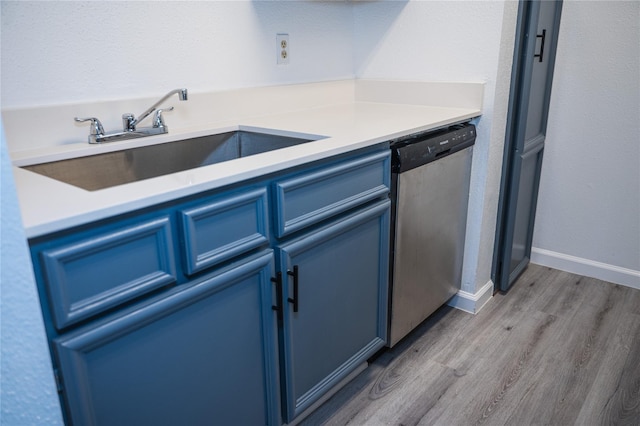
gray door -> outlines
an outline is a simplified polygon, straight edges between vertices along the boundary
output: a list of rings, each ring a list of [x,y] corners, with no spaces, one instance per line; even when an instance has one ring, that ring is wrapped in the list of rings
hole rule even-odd
[[[535,0],[520,2],[507,128],[503,172],[494,261],[494,281],[499,290],[506,291],[529,263],[540,174],[544,149],[547,120],[561,11],[562,1]]]

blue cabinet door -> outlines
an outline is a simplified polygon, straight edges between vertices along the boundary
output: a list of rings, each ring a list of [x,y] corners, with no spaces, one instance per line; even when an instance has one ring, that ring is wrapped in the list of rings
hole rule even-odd
[[[287,421],[291,421],[383,346],[386,340],[388,279],[389,201],[384,200],[279,247],[279,263],[285,279],[283,299],[285,303],[283,337]]]
[[[267,250],[232,265],[195,283],[188,288],[124,313],[114,319],[101,321],[56,339],[53,343],[59,361],[68,411],[71,423],[81,425],[257,425],[280,423],[280,405],[276,317],[272,307],[273,251]]]

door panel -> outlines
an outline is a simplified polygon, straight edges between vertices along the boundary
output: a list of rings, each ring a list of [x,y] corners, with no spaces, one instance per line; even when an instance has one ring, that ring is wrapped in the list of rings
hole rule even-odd
[[[53,341],[60,363],[71,423],[78,425],[137,425],[280,424],[279,406],[276,325],[272,309],[271,286],[270,278],[273,272],[273,254],[271,250],[234,264],[227,270],[204,279],[190,287],[111,320],[79,330]]]
[[[292,271],[295,265],[298,272],[297,313],[293,303],[287,303],[284,312],[284,346],[287,412],[288,421],[292,420],[385,344],[386,338],[389,220],[390,201],[385,200],[339,221],[281,246],[280,261],[282,271]],[[292,302],[296,297],[293,278],[289,277],[284,286],[283,300]]]
[[[524,1],[520,4],[506,137],[503,171],[494,258],[494,281],[500,290],[506,291],[529,263],[543,150],[545,142],[546,128],[562,1],[535,1]]]
[[[531,37],[535,37],[534,50],[532,65],[531,83],[529,92],[528,111],[526,122],[525,145],[541,136],[545,138],[548,110],[548,101],[551,89],[551,79],[553,71],[553,64],[552,55],[555,49],[551,49],[554,40],[557,40],[557,31],[554,27],[554,23],[557,3],[552,1],[542,1],[539,6],[537,30]],[[535,57],[542,52],[542,57]]]
[[[515,279],[529,262],[531,244],[533,233],[533,221],[535,214],[540,169],[542,164],[542,156],[544,148],[544,143],[541,139],[539,143],[530,145],[531,148],[517,159],[520,164],[520,179],[518,187],[518,195],[515,214],[515,220],[511,255],[510,274]]]

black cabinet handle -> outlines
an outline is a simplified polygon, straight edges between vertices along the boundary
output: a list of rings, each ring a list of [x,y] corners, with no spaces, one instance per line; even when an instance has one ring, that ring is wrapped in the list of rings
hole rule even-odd
[[[299,279],[298,266],[294,264],[293,268],[293,272],[289,270],[287,273],[288,275],[293,277],[293,298],[288,298],[288,302],[293,303],[293,312],[296,313],[298,312],[299,306],[298,288],[299,284],[298,283]]]
[[[278,319],[282,319],[282,308],[281,304],[282,298],[282,273],[277,271],[275,279],[272,276],[271,280],[276,286],[276,305],[271,308],[276,311],[277,311]]]
[[[541,36],[540,34],[536,35],[536,38],[541,38],[540,50],[540,54],[534,54],[534,59],[535,57],[539,58],[539,62],[543,62],[543,56],[544,46],[546,34],[546,29],[544,29],[543,28]]]

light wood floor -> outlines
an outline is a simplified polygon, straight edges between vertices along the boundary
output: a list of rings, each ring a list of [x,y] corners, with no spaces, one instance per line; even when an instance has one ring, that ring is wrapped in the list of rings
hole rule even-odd
[[[507,295],[498,294],[475,316],[447,307],[442,308],[394,348],[381,354],[367,369],[301,423],[305,425],[509,425],[640,425],[640,291],[531,264]]]

